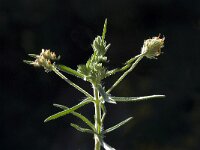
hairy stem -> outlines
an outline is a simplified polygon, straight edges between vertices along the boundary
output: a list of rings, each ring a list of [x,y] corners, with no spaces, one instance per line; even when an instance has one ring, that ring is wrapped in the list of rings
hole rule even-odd
[[[96,87],[93,85],[93,89],[95,102],[94,101],[95,113],[95,126],[97,134],[99,135],[94,134],[95,146],[94,150],[100,150],[101,148],[101,146],[99,136],[97,136],[100,135],[101,135],[101,129],[102,125],[101,118],[101,103],[99,99],[99,93]]]
[[[86,96],[92,98],[92,96],[86,91],[76,84],[63,75],[60,71],[55,68],[57,67],[53,67],[53,69],[52,70],[59,76],[68,83],[75,88],[81,92]]]

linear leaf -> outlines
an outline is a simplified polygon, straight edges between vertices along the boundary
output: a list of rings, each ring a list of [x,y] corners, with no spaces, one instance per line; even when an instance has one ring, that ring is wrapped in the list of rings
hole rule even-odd
[[[133,63],[136,59],[142,55],[143,54],[140,54],[132,58],[125,62],[127,63],[124,64],[129,64]]]
[[[103,135],[104,134],[108,133],[120,127],[125,124],[133,118],[134,117],[130,117],[125,120],[119,123],[114,126],[107,129],[103,131]]]
[[[35,62],[33,61],[23,60],[23,62],[29,65],[31,65]]]
[[[151,99],[156,98],[163,98],[166,96],[164,95],[152,95],[150,96],[135,97],[112,97],[110,98],[117,102],[131,102],[142,101]]]
[[[73,127],[77,130],[81,132],[93,134],[95,134],[95,132],[89,129],[85,128],[83,128],[75,124],[71,123],[70,125]]]
[[[64,110],[69,109],[68,107],[63,105],[58,104],[54,104],[52,105],[56,107]],[[74,112],[75,112],[75,111],[74,110]],[[72,111],[72,113],[73,113],[73,112]]]
[[[106,72],[106,77],[108,77],[115,74],[116,73],[120,71],[120,70],[121,69],[117,68]]]
[[[105,37],[107,29],[107,19],[105,19],[105,21],[102,34],[102,41],[104,42]]]
[[[39,56],[40,55],[32,54],[27,54],[31,57],[34,58],[38,58]]]
[[[75,76],[80,78],[84,79],[84,75],[78,72],[77,71],[70,68],[64,65],[56,65],[57,68],[62,71]]]
[[[101,120],[103,124],[107,111],[105,105],[102,103],[101,107],[103,114]]]
[[[104,89],[100,84],[98,87],[98,90],[104,101],[105,101],[109,103],[116,104],[115,100],[110,98],[110,94],[107,94]]]
[[[106,150],[116,150],[116,149],[112,147],[103,141],[104,142],[101,142],[102,147]]]
[[[86,117],[81,114],[74,111],[72,111],[71,114],[77,117],[87,124],[93,131],[95,131],[95,127]],[[70,109],[69,108],[63,105],[55,104],[52,105],[59,108],[60,108],[64,110]]]
[[[85,105],[91,102],[92,101],[86,100],[88,101],[83,101],[76,105],[71,108],[70,108],[66,110],[64,110],[55,114],[50,116],[43,121],[45,122],[49,122],[47,121],[53,120],[68,114],[72,112]]]

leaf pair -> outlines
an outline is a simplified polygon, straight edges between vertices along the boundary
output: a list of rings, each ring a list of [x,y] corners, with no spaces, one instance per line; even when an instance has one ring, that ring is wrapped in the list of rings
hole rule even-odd
[[[72,126],[78,130],[82,132],[86,132],[94,134],[95,132],[95,128],[94,126],[86,117],[79,113],[75,112],[76,108],[75,110],[73,106],[71,109],[63,105],[55,104],[53,104],[53,106],[57,107],[65,111],[62,111],[56,114],[49,117],[45,120],[45,122],[55,119],[56,119],[63,116],[63,112],[67,113],[65,115],[70,113],[75,116],[77,117],[87,124],[92,130],[84,128],[79,127],[78,125],[72,124],[70,125]],[[107,129],[102,132],[102,134],[105,134],[110,132],[120,127],[132,119],[134,117],[129,117],[129,118],[119,123],[114,126]],[[79,105],[81,104],[79,104],[75,106],[80,106],[79,109],[80,107],[84,106],[82,102],[82,106]],[[78,110],[78,107],[76,107],[77,108]],[[58,115],[59,114],[61,115]],[[52,117],[53,116],[55,117]]]

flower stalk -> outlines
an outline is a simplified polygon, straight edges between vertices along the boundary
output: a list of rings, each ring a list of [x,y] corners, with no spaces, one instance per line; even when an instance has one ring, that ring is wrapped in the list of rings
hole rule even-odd
[[[52,68],[52,72],[53,71],[60,77],[64,80],[69,84],[75,88],[86,96],[90,98],[93,98],[89,93],[76,84],[70,80],[65,76],[58,70],[57,69],[54,65]]]
[[[142,59],[144,56],[145,55],[140,55],[137,59],[131,66],[131,67],[120,76],[120,78],[118,78],[116,82],[110,87],[106,93],[110,93],[124,78],[131,72]]]

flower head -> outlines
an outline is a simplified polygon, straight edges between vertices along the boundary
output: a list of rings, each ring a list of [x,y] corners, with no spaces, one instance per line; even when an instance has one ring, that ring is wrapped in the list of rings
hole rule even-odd
[[[36,58],[35,61],[30,61],[24,60],[25,63],[32,65],[35,67],[43,67],[47,73],[48,72],[51,71],[53,69],[53,65],[51,61],[54,61],[59,59],[60,57],[59,55],[57,58],[55,52],[52,52],[49,50],[42,49],[42,52],[39,54],[41,55],[31,54],[28,55],[34,58]]]
[[[161,48],[165,47],[164,46],[164,42],[165,38],[166,37],[160,38],[160,34],[158,37],[154,37],[150,39],[145,40],[142,48],[141,53],[142,54],[148,58],[153,59],[154,57],[154,59],[161,54]]]
[[[42,56],[47,59],[53,60],[57,60],[58,58],[56,56],[55,52],[51,52],[48,48],[48,50],[42,49],[42,53],[41,51],[40,56]]]

